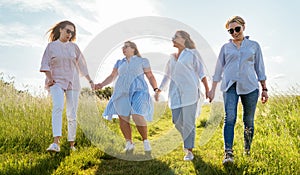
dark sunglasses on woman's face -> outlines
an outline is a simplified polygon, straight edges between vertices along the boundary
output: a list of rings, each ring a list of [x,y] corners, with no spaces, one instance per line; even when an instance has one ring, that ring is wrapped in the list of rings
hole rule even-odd
[[[238,27],[233,28],[235,29],[232,28],[227,31],[231,34],[235,33],[234,32],[234,31],[238,33],[239,31],[240,33],[241,27],[242,26],[238,26]]]
[[[72,36],[74,36],[75,32],[68,29],[66,29],[66,33],[69,34],[71,33]]]
[[[121,48],[123,49],[125,49],[131,46],[128,45],[125,45]]]

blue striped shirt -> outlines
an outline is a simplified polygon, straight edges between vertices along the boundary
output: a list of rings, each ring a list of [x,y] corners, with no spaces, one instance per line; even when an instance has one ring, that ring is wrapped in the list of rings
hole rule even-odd
[[[221,87],[221,91],[225,92],[236,82],[236,88],[237,94],[247,94],[259,88],[258,81],[266,80],[265,69],[261,48],[257,42],[247,39],[250,37],[245,37],[241,44],[239,50],[232,40],[222,46],[217,62],[214,75],[213,76],[213,81],[218,82],[222,80]]]

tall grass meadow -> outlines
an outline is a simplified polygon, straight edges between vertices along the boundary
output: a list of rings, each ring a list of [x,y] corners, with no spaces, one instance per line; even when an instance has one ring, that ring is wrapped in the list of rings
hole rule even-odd
[[[268,103],[263,106],[259,101],[255,118],[255,133],[250,157],[243,155],[243,125],[240,112],[239,114],[235,130],[234,150],[235,154],[235,164],[226,168],[222,164],[223,157],[222,114],[216,113],[221,120],[216,126],[215,133],[208,133],[206,128],[211,120],[210,116],[212,108],[210,104],[204,104],[202,112],[196,123],[197,129],[195,159],[189,162],[183,161],[184,154],[180,137],[175,131],[171,119],[171,113],[166,104],[156,104],[154,122],[149,124],[149,140],[156,140],[153,144],[153,153],[152,158],[145,158],[142,152],[141,138],[133,125],[133,138],[137,144],[137,151],[133,157],[129,158],[120,153],[124,145],[117,118],[111,121],[104,120],[101,116],[107,102],[99,100],[96,96],[81,95],[78,113],[78,125],[76,145],[77,151],[73,152],[69,150],[66,138],[67,130],[65,111],[63,117],[63,136],[61,140],[61,153],[47,153],[46,149],[52,141],[51,118],[51,111],[52,107],[51,98],[47,96],[34,97],[27,92],[17,91],[11,83],[6,83],[1,78],[0,83],[0,173],[9,175],[16,174],[106,174],[147,174],[151,175],[186,174],[266,174],[300,174],[300,121],[299,117],[300,111],[300,96],[294,95],[279,94],[271,96]],[[201,141],[206,134],[213,134],[209,140]],[[298,86],[290,91],[300,88]]]

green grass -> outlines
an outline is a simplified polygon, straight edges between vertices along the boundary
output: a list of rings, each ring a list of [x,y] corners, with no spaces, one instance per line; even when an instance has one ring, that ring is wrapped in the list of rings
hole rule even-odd
[[[136,144],[136,152],[131,157],[121,154],[124,142],[118,124],[118,120],[107,121],[100,116],[107,102],[99,101],[96,97],[86,96],[81,97],[78,111],[77,152],[70,152],[66,138],[67,130],[65,114],[64,112],[63,135],[61,142],[61,152],[56,154],[48,153],[45,150],[52,141],[51,120],[51,98],[31,97],[26,93],[16,91],[11,84],[0,81],[0,174],[84,174],[150,174],[167,174],[249,174],[300,174],[300,121],[299,117],[300,111],[300,97],[283,95],[272,96],[266,105],[258,104],[255,121],[255,133],[251,156],[243,156],[243,125],[240,112],[236,125],[234,145],[235,163],[232,167],[223,167],[222,162],[223,157],[222,114],[220,104],[207,105],[203,106],[201,115],[197,120],[197,132],[195,154],[195,159],[190,162],[183,161],[182,142],[171,121],[171,113],[165,104],[156,104],[155,109],[154,121],[149,124],[149,136],[153,149],[153,159],[143,156],[141,138],[133,125],[133,138]]]

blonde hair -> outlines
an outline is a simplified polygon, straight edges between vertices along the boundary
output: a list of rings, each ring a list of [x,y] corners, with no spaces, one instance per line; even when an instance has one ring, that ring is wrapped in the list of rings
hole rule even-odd
[[[185,47],[191,49],[195,49],[196,47],[194,42],[190,37],[190,36],[187,32],[182,30],[178,30],[177,32],[179,33],[181,37],[185,39],[185,44],[184,42]]]
[[[232,23],[236,22],[237,23],[243,26],[245,25],[245,23],[244,19],[239,16],[234,16],[229,19],[227,21],[225,25],[226,29],[230,28],[229,27],[229,24]]]
[[[134,49],[134,55],[139,56],[137,57],[141,57],[141,56],[137,48],[137,46],[134,42],[128,41],[127,41],[123,44],[129,44],[130,47]]]

